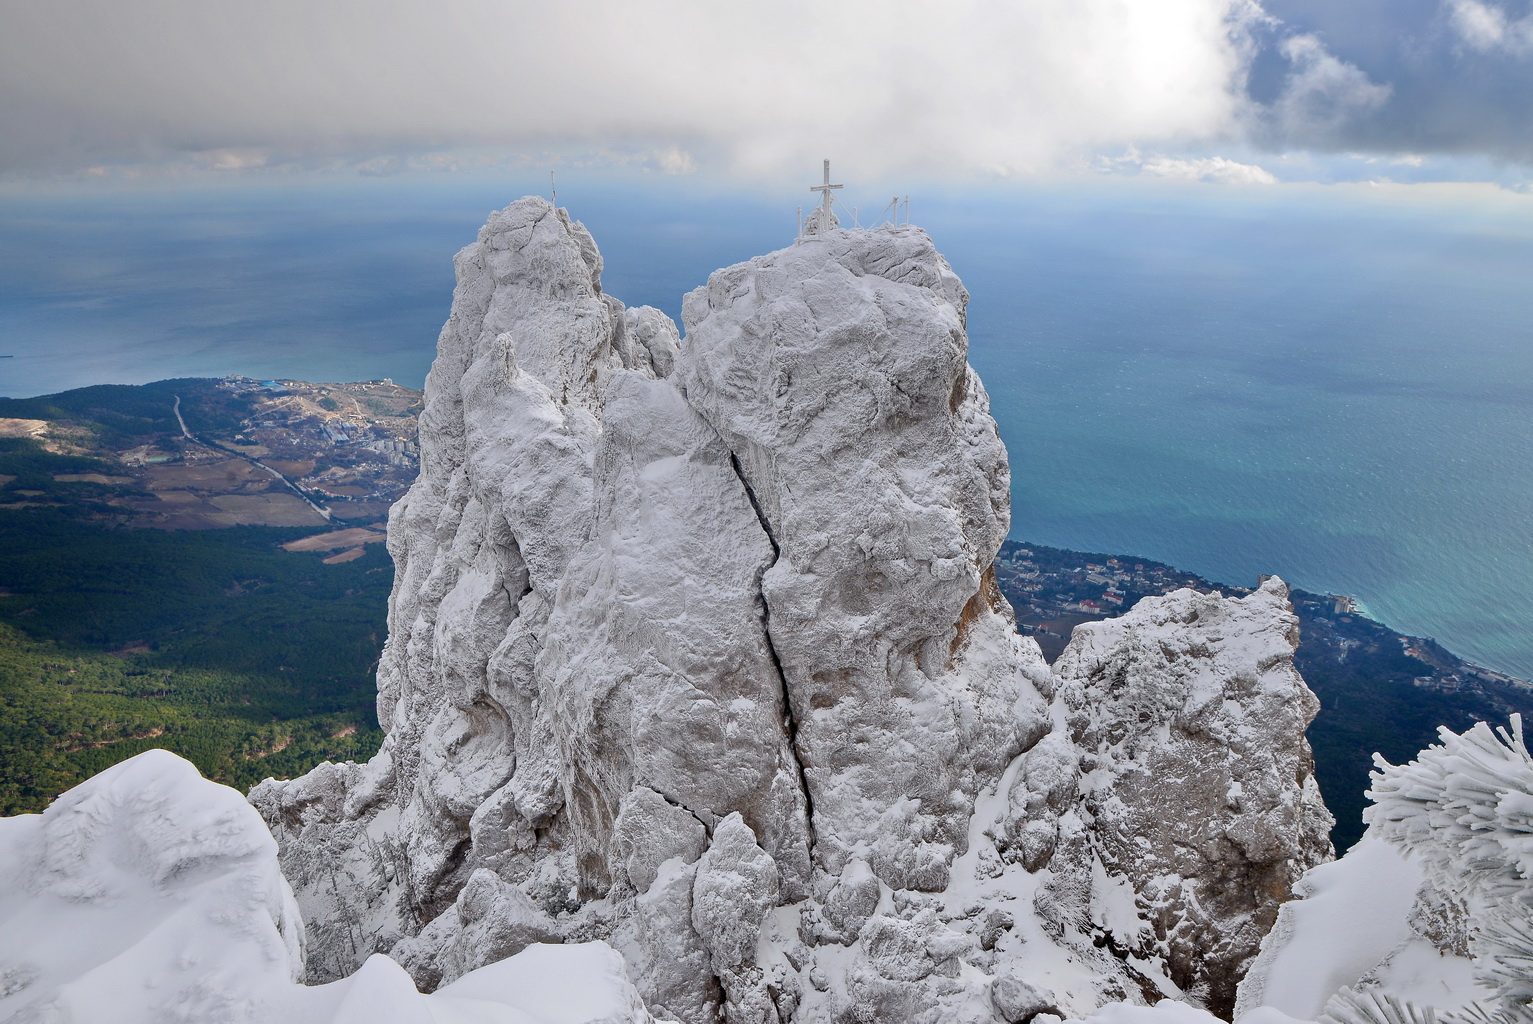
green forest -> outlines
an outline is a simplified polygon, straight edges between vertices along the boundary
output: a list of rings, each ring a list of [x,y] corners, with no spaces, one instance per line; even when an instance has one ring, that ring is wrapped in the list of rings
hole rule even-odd
[[[286,552],[279,545],[314,531],[298,528],[240,527],[214,531],[168,532],[113,526],[50,509],[0,510],[0,815],[41,810],[52,796],[110,765],[150,747],[164,747],[189,758],[206,776],[244,790],[267,776],[290,777],[325,759],[366,759],[382,741],[375,717],[373,676],[383,640],[392,566],[381,545],[369,545],[363,558],[327,566],[318,554]]]
[[[179,435],[180,430],[173,411],[176,397],[182,398],[181,413],[192,431],[228,432],[236,429],[250,410],[250,401],[219,387],[217,380],[208,378],[175,378],[142,385],[98,385],[32,398],[0,398],[0,417],[61,421],[80,426],[91,434],[95,442],[109,447],[156,435]]]

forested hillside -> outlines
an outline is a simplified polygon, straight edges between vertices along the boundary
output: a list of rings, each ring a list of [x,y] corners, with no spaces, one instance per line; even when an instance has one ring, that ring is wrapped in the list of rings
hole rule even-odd
[[[314,531],[288,528],[240,527],[216,531],[170,532],[116,528],[41,509],[0,511],[0,815],[41,809],[50,797],[99,770],[151,746],[167,747],[192,760],[210,777],[243,789],[269,775],[294,775],[327,758],[367,758],[382,739],[376,725],[372,674],[385,632],[384,611],[393,573],[385,550],[372,544],[355,560],[327,565],[320,552],[287,552],[278,545]]]

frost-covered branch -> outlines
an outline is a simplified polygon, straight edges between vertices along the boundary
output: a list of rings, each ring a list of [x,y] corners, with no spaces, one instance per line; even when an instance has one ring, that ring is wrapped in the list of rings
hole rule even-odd
[[[1433,1008],[1406,1002],[1377,989],[1356,990],[1345,986],[1331,998],[1316,1024],[1436,1024],[1437,1018]]]
[[[1376,802],[1365,814],[1379,835],[1422,857],[1445,889],[1463,889],[1465,880],[1482,889],[1483,895],[1516,896],[1526,891],[1533,868],[1533,759],[1525,744],[1520,716],[1512,715],[1510,730],[1479,723],[1462,734],[1440,729],[1442,744],[1429,747],[1410,763],[1393,767],[1377,755],[1370,798]]]

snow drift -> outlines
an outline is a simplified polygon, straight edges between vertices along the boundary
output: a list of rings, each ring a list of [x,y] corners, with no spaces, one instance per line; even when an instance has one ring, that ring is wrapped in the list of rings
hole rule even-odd
[[[614,952],[601,944],[532,947],[518,957],[481,969],[428,997],[420,994],[402,969],[384,956],[370,957],[349,979],[318,987],[303,986],[302,927],[289,889],[278,869],[276,844],[253,808],[233,789],[205,781],[191,764],[167,752],[152,749],[101,773],[58,798],[45,813],[0,820],[0,1020],[86,1024],[418,1024],[616,1024],[649,1021]]]

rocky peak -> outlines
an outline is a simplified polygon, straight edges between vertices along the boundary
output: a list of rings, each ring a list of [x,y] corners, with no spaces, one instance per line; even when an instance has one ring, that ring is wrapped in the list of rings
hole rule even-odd
[[[1184,991],[1219,1008],[1296,873],[1324,854],[1302,732],[1314,705],[1290,664],[1295,635],[1280,583],[1240,602],[1176,594],[1080,635],[1055,674],[1015,628],[990,566],[1009,525],[1009,469],[982,384],[967,363],[963,285],[919,229],[830,230],[807,242],[716,272],[684,301],[685,339],[657,310],[628,310],[600,290],[601,258],[585,229],[540,199],[524,199],[497,213],[457,260],[458,283],[421,416],[422,476],[391,514],[389,545],[398,567],[378,691],[386,745],[368,765],[324,765],[298,781],[262,783],[250,796],[274,830],[308,930],[311,975],[332,978],[389,949],[427,987],[542,939],[606,940],[620,951],[651,1012],[683,1021],[1008,1020]],[[1219,888],[1259,882],[1244,903]],[[1217,952],[1201,956],[1196,943],[1218,931]]]
[[[1079,626],[1055,667],[1080,776],[1074,808],[1087,830],[1060,829],[1064,845],[1088,843],[1108,878],[1122,879],[1132,891],[1139,921],[1108,926],[1117,950],[1164,961],[1172,982],[1218,1014],[1233,1013],[1237,983],[1303,871],[1333,857],[1328,834],[1333,821],[1319,794],[1308,744],[1297,741],[1320,707],[1292,664],[1299,631],[1283,580],[1268,576],[1250,596],[1234,599],[1184,589],[1142,601],[1122,617]],[[1061,890],[1066,871],[1050,884]]]

